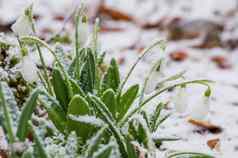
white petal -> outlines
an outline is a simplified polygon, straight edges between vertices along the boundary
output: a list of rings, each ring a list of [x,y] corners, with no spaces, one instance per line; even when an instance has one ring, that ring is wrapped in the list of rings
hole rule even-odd
[[[177,112],[182,113],[184,113],[185,112],[187,108],[187,104],[188,96],[186,90],[186,88],[177,88],[175,94],[173,102],[174,102],[174,106]]]
[[[37,70],[36,64],[35,64],[29,56],[27,56],[23,58],[21,65],[20,71],[24,79],[29,82],[33,82],[37,80],[38,79]]]
[[[192,118],[201,120],[205,119],[209,112],[210,107],[209,104],[210,101],[208,97],[204,97],[201,99],[199,100],[201,101],[195,102],[197,104],[193,106],[195,107],[192,107],[192,109],[191,114]]]
[[[85,44],[87,44],[90,37],[89,23],[88,25],[87,21],[86,23],[82,23],[82,21],[79,25],[78,31],[79,33],[79,38],[80,42],[79,40],[81,46],[83,47],[87,45]]]
[[[145,89],[145,93],[148,94],[154,91],[156,87],[158,82],[158,78],[160,77],[160,72],[154,71],[151,75],[147,83],[147,85]]]
[[[23,36],[30,35],[32,33],[32,29],[31,24],[29,20],[26,16],[22,15],[23,16],[20,16],[17,20],[12,26],[11,28],[15,34],[19,36]]]

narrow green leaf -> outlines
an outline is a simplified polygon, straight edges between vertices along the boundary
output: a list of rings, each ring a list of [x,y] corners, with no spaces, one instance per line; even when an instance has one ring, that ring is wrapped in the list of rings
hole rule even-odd
[[[72,79],[70,79],[71,87],[72,87],[73,95],[78,95],[76,94],[83,96],[87,96],[85,94],[77,82],[78,81],[76,81]]]
[[[137,96],[139,89],[139,85],[137,84],[133,86],[132,86],[122,95],[120,103],[119,115],[119,119],[121,119],[127,112],[132,104],[135,100]]]
[[[20,117],[17,130],[17,134],[16,135],[18,136],[19,140],[24,141],[28,133],[28,122],[31,118],[33,112],[37,104],[37,100],[39,93],[40,95],[40,91],[41,90],[38,89],[34,90],[26,102],[24,106],[21,114]]]
[[[87,50],[85,62],[82,66],[80,76],[80,87],[82,88],[85,93],[91,92],[92,93],[95,86],[96,73],[96,69],[95,58],[92,50],[90,49],[85,49],[86,52]]]
[[[134,146],[133,146],[129,140],[128,139],[126,144],[127,148],[128,158],[138,158],[139,156],[135,150]]]
[[[126,148],[124,142],[124,138],[120,131],[115,124],[115,121],[113,120],[112,119],[108,112],[106,105],[97,97],[92,95],[89,95],[89,96],[91,100],[94,104],[92,104],[104,121],[108,124],[109,128],[113,134],[116,139],[117,142],[119,147],[120,152],[122,156],[123,157],[127,158],[128,157],[127,155]]]
[[[102,86],[103,91],[109,88],[111,88],[116,92],[120,84],[120,79],[119,70],[116,60],[113,58],[111,61],[110,65],[105,75],[104,76]]]
[[[15,135],[13,131],[13,122],[9,107],[9,102],[7,102],[6,97],[9,97],[11,94],[5,94],[4,91],[5,88],[5,91],[9,91],[9,88],[5,82],[0,82],[0,108],[4,109],[3,110],[4,120],[4,125],[7,131],[7,136],[8,138],[10,143],[13,143],[15,140]],[[14,106],[16,106],[15,99],[13,105]],[[9,95],[9,96],[5,96],[5,95]],[[10,98],[8,99],[12,99],[14,98]]]
[[[75,95],[71,100],[69,104],[68,109],[67,116],[69,117],[69,115],[89,115],[90,113],[89,106],[86,100],[79,95]],[[79,121],[75,121],[69,118],[68,120],[67,123],[67,127],[69,131],[76,131],[77,135],[84,139],[85,141],[91,133],[92,127],[87,124],[78,122]]]
[[[93,158],[110,158],[110,157],[112,150],[113,146],[110,144],[107,145],[103,147],[95,154]]]
[[[30,122],[31,129],[33,133],[34,141],[34,152],[36,153],[37,157],[44,158],[49,158],[49,157],[44,147],[43,141],[42,140],[36,132],[32,124]]]
[[[69,97],[68,90],[66,82],[63,78],[59,69],[55,68],[53,69],[53,73],[52,78],[53,76],[52,82],[54,90],[56,97],[60,104],[63,108],[66,112],[67,111],[67,107],[69,102]]]
[[[96,134],[96,135],[91,138],[91,139],[87,141],[88,146],[86,151],[85,153],[85,157],[87,158],[91,158],[94,152],[96,151],[100,144],[101,140],[104,135],[106,127],[102,127]]]
[[[160,117],[161,110],[165,107],[165,104],[161,102],[161,103],[158,104],[160,105],[157,105],[156,109],[152,116],[151,115],[150,123],[151,127],[151,131],[154,132],[156,131],[156,125]]]
[[[116,100],[115,93],[112,89],[109,89],[107,90],[103,93],[102,100],[112,114],[114,118],[116,118],[117,106]]]

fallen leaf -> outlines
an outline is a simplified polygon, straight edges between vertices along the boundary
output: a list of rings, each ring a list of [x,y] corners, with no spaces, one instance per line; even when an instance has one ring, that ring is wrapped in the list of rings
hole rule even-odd
[[[65,16],[61,15],[55,15],[53,18],[54,20],[59,21],[64,21],[65,20]]]
[[[178,62],[183,61],[188,58],[188,54],[184,51],[180,50],[179,51],[175,51],[171,53],[170,54],[170,58],[175,61],[180,61]]]
[[[222,56],[215,56],[210,59],[215,63],[216,63],[217,66],[222,69],[230,69],[232,66],[226,58]]]
[[[122,57],[118,58],[118,64],[121,65],[125,63],[125,57]]]
[[[216,139],[211,139],[207,141],[207,145],[211,148],[209,149],[214,149],[219,150],[219,146],[220,140],[219,138],[214,138]]]
[[[130,21],[133,21],[134,20],[132,16],[128,14],[118,10],[114,8],[112,8],[102,4],[99,8],[99,13],[100,15],[104,15],[108,16],[114,20]]]
[[[0,158],[8,158],[7,152],[5,151],[0,150]]]
[[[101,26],[100,31],[101,33],[114,32],[119,32],[123,31],[123,29],[118,27],[113,27],[105,26]]]
[[[222,132],[222,128],[216,125],[212,124],[211,123],[206,121],[198,120],[191,118],[190,119],[189,117],[188,122],[196,126],[200,127],[209,131],[210,132],[215,134],[218,133]]]

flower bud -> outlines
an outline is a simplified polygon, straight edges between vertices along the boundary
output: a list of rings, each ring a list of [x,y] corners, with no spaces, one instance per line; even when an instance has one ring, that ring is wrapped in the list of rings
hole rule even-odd
[[[29,82],[33,82],[37,80],[38,78],[37,69],[36,65],[33,61],[30,56],[26,56],[24,57],[23,57],[20,67],[20,71],[24,79]]]
[[[196,102],[195,102],[196,104],[193,108],[192,106],[191,116],[192,118],[202,120],[208,115],[210,106],[209,107],[210,102],[210,98],[208,97],[203,96],[203,97]]]
[[[26,36],[32,34],[33,30],[32,32],[32,25],[29,18],[24,14],[20,16],[12,26],[11,28],[16,35],[21,36]]]
[[[186,87],[179,87],[181,88],[176,88],[174,99],[173,102],[174,100],[174,104],[175,110],[179,113],[183,113],[185,112],[187,108],[187,104],[188,96],[186,91]]]

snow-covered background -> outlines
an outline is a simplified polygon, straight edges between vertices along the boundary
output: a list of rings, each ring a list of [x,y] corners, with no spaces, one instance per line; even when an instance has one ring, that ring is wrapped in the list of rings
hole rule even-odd
[[[108,52],[108,59],[112,56],[116,57],[120,63],[122,73],[125,74],[138,56],[141,49],[149,45],[156,39],[167,39],[170,25],[166,25],[162,30],[155,27],[147,30],[140,25],[146,23],[153,24],[159,21],[162,25],[169,21],[177,18],[185,22],[187,29],[193,32],[202,32],[206,34],[213,31],[213,27],[209,30],[203,28],[209,25],[220,24],[225,28],[219,34],[222,45],[198,49],[193,47],[202,43],[203,41],[202,35],[192,39],[168,40],[165,53],[163,53],[158,49],[156,49],[140,63],[130,80],[130,84],[143,81],[151,66],[155,62],[162,56],[166,56],[166,63],[167,67],[163,70],[165,76],[185,70],[187,79],[208,79],[216,82],[212,85],[213,91],[209,114],[206,120],[223,128],[222,132],[215,134],[200,129],[188,123],[187,119],[199,101],[197,101],[204,89],[201,87],[193,86],[188,89],[189,98],[188,100],[189,108],[185,114],[174,114],[163,124],[155,135],[174,135],[182,138],[180,141],[164,144],[163,148],[173,149],[199,151],[217,154],[217,158],[238,158],[238,53],[237,44],[238,34],[238,19],[238,1],[234,0],[127,0],[105,0],[105,4],[109,7],[120,11],[131,16],[136,21],[117,21],[105,18],[103,21],[107,30],[100,34],[101,49]],[[37,0],[34,5],[36,14],[40,17],[37,23],[39,34],[56,32],[60,30],[62,26],[63,20],[59,20],[61,16],[65,17],[70,15],[75,7],[81,0]],[[24,0],[0,0],[0,25],[10,23],[15,20],[30,1]],[[207,145],[207,140],[220,138],[220,149],[212,150]],[[89,4],[93,12],[100,0],[92,0],[88,2]],[[158,98],[167,101],[174,94],[169,93]],[[227,42],[227,39],[234,39],[232,48],[222,44]],[[201,28],[196,24],[186,24],[192,21],[203,21]],[[65,29],[69,32],[73,30],[73,24],[68,24]],[[174,111],[173,102],[169,106],[170,111]],[[178,60],[170,54],[179,54]],[[222,58],[221,62],[214,59],[214,57]],[[181,51],[185,57],[181,58]],[[156,80],[160,80],[159,76]]]

